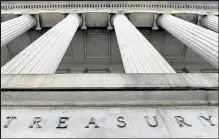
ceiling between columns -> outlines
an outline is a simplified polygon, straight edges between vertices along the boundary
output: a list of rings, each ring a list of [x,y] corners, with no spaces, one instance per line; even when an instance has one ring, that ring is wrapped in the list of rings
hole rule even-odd
[[[57,70],[57,73],[62,73],[77,72],[81,73],[85,72],[92,73],[103,73],[107,72],[116,73],[123,73],[123,66],[118,44],[114,30],[108,30],[105,28],[89,28],[86,30],[78,30],[72,40]],[[156,49],[167,61],[177,72],[217,72],[217,70],[213,67],[201,57],[170,34],[163,30],[154,31],[148,28],[138,28],[139,31],[145,36]],[[48,30],[45,28],[40,31],[37,31],[33,29],[28,31],[12,41],[5,47],[1,47],[1,66],[2,66],[19,53]]]

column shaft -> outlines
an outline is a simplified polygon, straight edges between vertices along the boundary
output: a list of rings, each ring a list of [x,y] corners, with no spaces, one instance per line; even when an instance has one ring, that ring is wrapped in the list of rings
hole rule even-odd
[[[11,41],[25,32],[32,28],[36,25],[36,21],[35,18],[30,15],[22,15],[22,16],[6,21],[1,23],[1,47],[2,47],[7,44]]]
[[[201,21],[201,24],[202,26],[211,30],[218,33],[218,17],[213,15],[207,15],[209,16],[205,16]]]
[[[122,14],[118,14],[113,17],[113,23],[115,30],[118,43],[123,63],[124,67],[126,73],[175,73],[174,69],[171,67],[159,53],[149,42],[136,28],[126,17],[126,16]]]
[[[178,39],[183,43],[189,47],[194,51],[196,52],[201,56],[207,61],[212,64],[215,68],[218,68],[218,34],[212,31],[196,25],[192,23],[185,21],[179,18],[175,17],[171,15],[166,14],[161,16],[158,19],[158,24],[167,31]]]
[[[74,35],[81,23],[81,19],[79,15],[75,14],[70,14],[63,20],[52,28],[31,44],[11,60],[4,66],[1,69],[1,73],[4,74],[54,74],[59,65],[72,39]]]

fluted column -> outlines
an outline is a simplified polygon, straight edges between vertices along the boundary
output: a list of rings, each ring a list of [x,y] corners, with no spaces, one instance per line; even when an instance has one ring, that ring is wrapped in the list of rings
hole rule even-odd
[[[59,65],[74,35],[81,23],[81,19],[79,15],[75,14],[70,14],[64,19],[59,23],[52,28],[31,44],[11,60],[4,66],[1,69],[1,73],[4,74],[54,74]]]
[[[212,31],[199,26],[181,19],[168,14],[164,14],[158,18],[158,24],[167,31],[178,39],[183,43],[189,47],[194,51],[196,52],[201,56],[207,61],[212,64],[215,68],[218,68],[218,34]]]
[[[218,33],[218,17],[213,15],[209,15],[205,16],[201,21],[201,24],[202,26],[211,30]]]
[[[27,31],[32,28],[36,25],[36,21],[35,18],[30,15],[22,15],[22,16],[6,21],[1,23],[1,47],[7,44],[14,39]]]
[[[118,14],[113,17],[112,20],[115,30],[118,43],[123,63],[124,67],[126,73],[175,73],[174,69],[171,67],[159,53],[149,42],[136,28],[127,18],[126,16],[122,14]]]

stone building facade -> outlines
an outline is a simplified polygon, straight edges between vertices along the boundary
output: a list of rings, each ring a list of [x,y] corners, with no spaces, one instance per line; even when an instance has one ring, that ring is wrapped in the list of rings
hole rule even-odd
[[[1,1],[1,8],[1,101],[3,116],[1,120],[4,137],[49,137],[218,137],[218,19],[218,2],[214,1],[112,1],[43,1],[39,2],[25,1]],[[60,127],[65,129],[60,131]]]

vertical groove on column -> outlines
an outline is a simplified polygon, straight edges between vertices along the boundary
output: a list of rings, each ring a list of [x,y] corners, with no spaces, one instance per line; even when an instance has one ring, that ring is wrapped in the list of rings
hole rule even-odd
[[[123,63],[125,70],[126,73],[176,73],[174,70],[159,53],[149,42],[123,14],[118,14],[113,17],[113,23],[115,30],[118,43]]]
[[[75,14],[70,14],[64,19],[59,23],[52,28],[31,44],[11,60],[4,66],[1,69],[1,73],[4,74],[54,74],[59,65],[74,35],[81,23],[81,19],[79,15]]]
[[[22,16],[12,19],[8,21],[2,22],[1,25],[1,47],[7,44],[11,41],[25,32],[32,28],[36,25],[36,21],[35,18],[30,15],[22,15]]]
[[[192,49],[196,52],[216,68],[218,69],[218,34],[212,31],[196,25],[192,23],[188,22],[178,18],[171,15],[166,14],[161,16],[158,19],[158,24],[167,31],[178,39],[183,43]]]
[[[218,33],[218,17],[213,15],[207,15],[209,16],[205,16],[201,21],[201,24],[202,26],[211,30]]]

